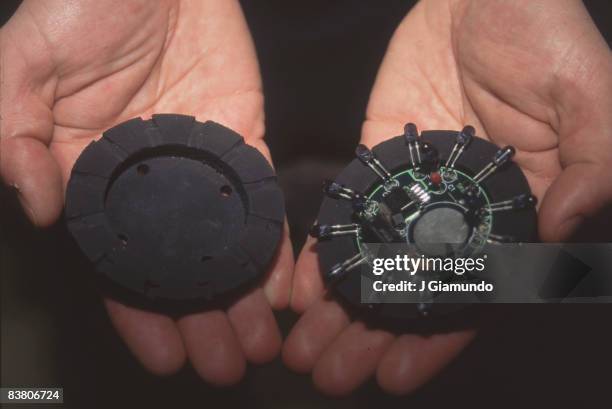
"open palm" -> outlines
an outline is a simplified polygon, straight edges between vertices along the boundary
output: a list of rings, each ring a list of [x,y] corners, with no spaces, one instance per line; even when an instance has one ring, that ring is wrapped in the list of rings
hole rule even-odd
[[[372,146],[401,133],[406,122],[414,122],[422,129],[460,129],[468,123],[476,127],[477,135],[500,145],[514,145],[517,151],[515,160],[525,172],[532,190],[539,197],[539,234],[544,241],[561,241],[567,238],[583,218],[612,203],[612,188],[606,166],[612,159],[612,56],[580,1],[572,0],[518,1],[422,0],[407,16],[394,34],[372,92],[362,133],[362,143]],[[326,298],[313,245],[315,240],[309,240],[297,261],[291,307],[304,314],[289,336],[283,351],[285,362],[296,371],[313,373],[315,384],[329,394],[347,394],[375,373],[381,388],[394,393],[408,393],[428,380],[456,355],[474,335],[473,330],[426,337],[414,334],[394,335],[385,331],[368,328],[361,322],[351,322],[346,312],[335,302]]]
[[[235,130],[271,160],[263,139],[264,129],[263,99],[257,61],[248,30],[238,3],[224,0],[184,1],[33,1],[26,0],[1,31],[2,69],[2,139],[0,168],[4,181],[15,187],[26,212],[37,225],[45,226],[54,222],[61,213],[65,187],[73,164],[82,150],[106,129],[124,120],[137,116],[148,117],[154,113],[178,113],[192,115],[201,121],[214,120]],[[288,304],[292,267],[291,249],[286,230],[280,250],[263,287],[252,291],[225,311],[215,310],[187,315],[176,320],[164,315],[132,308],[110,299],[105,300],[112,322],[137,358],[151,371],[161,374],[171,373],[179,369],[188,357],[197,372],[205,379],[216,384],[234,383],[242,377],[246,361],[264,362],[273,358],[280,349],[281,338],[269,304],[280,309]]]

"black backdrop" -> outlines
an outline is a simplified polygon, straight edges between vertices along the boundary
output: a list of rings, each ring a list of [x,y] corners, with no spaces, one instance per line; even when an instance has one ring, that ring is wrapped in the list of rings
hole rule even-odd
[[[0,188],[0,277],[2,281],[2,386],[64,385],[68,408],[117,407],[277,407],[367,407],[372,406],[435,407],[452,404],[476,407],[570,407],[598,408],[611,406],[609,387],[612,364],[610,318],[612,310],[609,305],[525,307],[482,330],[478,339],[443,373],[413,396],[402,398],[384,396],[372,381],[345,400],[326,399],[315,392],[307,376],[293,375],[278,361],[260,368],[251,368],[244,382],[234,388],[219,390],[205,386],[188,367],[176,376],[162,380],[144,373],[112,330],[91,283],[83,273],[86,267],[61,225],[42,232],[29,226],[10,191]],[[262,71],[266,99],[267,137],[285,190],[291,227],[298,249],[318,208],[320,179],[333,176],[350,158],[358,137],[370,90],[391,33],[414,2],[394,0],[313,0],[306,2],[274,0],[243,0],[243,7],[254,37]],[[610,44],[612,25],[611,3],[607,0],[590,0],[585,3]],[[0,10],[2,21],[8,19],[19,1],[3,0]],[[297,318],[290,312],[278,314],[284,333]]]

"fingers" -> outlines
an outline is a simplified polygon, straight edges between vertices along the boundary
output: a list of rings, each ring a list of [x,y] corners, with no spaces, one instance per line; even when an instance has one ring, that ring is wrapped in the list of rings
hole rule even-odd
[[[33,223],[39,226],[47,226],[53,223],[59,216],[63,207],[63,194],[60,170],[57,164],[45,145],[36,139],[25,137],[2,138],[0,152],[2,159],[0,163],[0,170],[3,179],[6,184],[15,188],[21,203],[26,213]]]
[[[281,337],[272,312],[262,290],[258,288],[252,291],[229,308],[228,313],[218,310],[196,313],[180,318],[176,324],[171,318],[161,314],[132,308],[110,299],[104,300],[112,323],[131,351],[146,369],[157,375],[167,375],[178,371],[184,364],[187,354],[196,372],[206,381],[217,386],[222,386],[234,384],[241,380],[245,371],[245,358],[254,363],[264,363],[274,358],[280,349]]]
[[[350,322],[348,315],[338,303],[332,300],[319,298],[304,314],[292,329],[283,347],[283,360],[288,367],[296,372],[305,373],[309,372],[314,368],[315,364],[324,351]]]
[[[216,386],[225,386],[237,383],[244,375],[246,364],[244,355],[240,344],[225,312],[218,310],[213,310],[191,314],[180,318],[177,323],[190,361],[194,369],[202,379]]]
[[[376,375],[379,384],[385,391],[395,394],[405,394],[410,393],[429,380],[452,360],[474,338],[474,331],[463,331],[446,334],[438,334],[430,336],[424,336],[413,334],[402,335],[393,342],[384,354],[378,366]]]
[[[295,271],[293,281],[291,300],[291,308],[298,313],[302,313],[319,298],[324,294],[324,284],[320,272],[318,261],[318,257],[315,249],[316,239],[308,237],[295,266]]]
[[[380,359],[394,338],[391,333],[381,330],[368,328],[361,322],[354,322],[341,333],[325,351],[314,367],[313,374],[313,380],[317,388],[328,395],[337,396],[347,395],[373,375]]]
[[[176,372],[183,366],[186,358],[185,350],[177,326],[171,318],[160,314],[129,307],[111,299],[105,299],[104,302],[111,321],[120,336],[134,355],[148,371],[158,375],[168,375]]]
[[[286,219],[281,239],[275,258],[272,263],[271,270],[266,279],[263,285],[263,289],[266,297],[269,303],[273,308],[278,310],[286,308],[289,304],[291,295],[291,289],[294,266],[294,262],[293,251],[289,233],[289,229]]]
[[[239,300],[229,308],[227,313],[232,326],[240,344],[245,357],[249,361],[256,364],[264,363],[273,360],[280,350],[281,344],[281,336],[274,316],[263,292],[262,288],[256,288]]]

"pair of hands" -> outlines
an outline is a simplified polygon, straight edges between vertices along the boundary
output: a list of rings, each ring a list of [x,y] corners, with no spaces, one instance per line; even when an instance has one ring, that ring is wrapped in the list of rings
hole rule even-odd
[[[0,33],[2,79],[0,105],[2,115],[0,171],[4,182],[15,187],[26,213],[39,227],[53,223],[62,212],[65,187],[73,164],[84,147],[110,126],[132,117],[168,111],[192,115],[201,120],[213,119],[239,132],[271,161],[264,140],[263,97],[255,50],[237,0],[139,0],[25,1]],[[517,148],[516,162],[521,166],[541,204],[539,208],[539,232],[544,241],[562,241],[587,217],[612,202],[612,187],[606,165],[612,162],[612,53],[579,0],[506,1],[500,0],[421,0],[404,19],[392,39],[372,91],[361,141],[370,147],[402,131],[404,122],[413,121],[425,129],[459,129],[468,122],[476,127],[479,135],[500,145],[511,144]],[[426,337],[412,334],[396,335],[352,321],[337,303],[325,297],[312,240],[308,240],[295,265],[286,228],[278,254],[262,286],[251,291],[226,310],[203,311],[174,319],[162,314],[135,309],[108,298],[104,301],[113,325],[140,362],[155,374],[171,374],[183,366],[187,359],[202,378],[215,385],[233,384],[242,378],[247,362],[262,363],[273,359],[281,351],[286,365],[299,372],[312,372],[315,385],[326,394],[348,394],[375,373],[381,388],[392,393],[408,393],[430,379],[469,343],[473,330]],[[283,345],[272,311],[289,306],[302,315]]]

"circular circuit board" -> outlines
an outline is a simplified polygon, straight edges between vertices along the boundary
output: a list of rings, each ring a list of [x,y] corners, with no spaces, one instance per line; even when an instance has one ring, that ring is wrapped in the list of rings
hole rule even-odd
[[[367,303],[370,294],[362,290],[362,278],[376,279],[370,267],[372,262],[371,245],[378,243],[404,243],[416,256],[441,257],[466,257],[477,255],[487,243],[520,242],[537,242],[536,201],[521,170],[512,160],[514,148],[507,146],[502,148],[475,136],[475,129],[469,125],[460,131],[426,131],[419,134],[414,124],[406,124],[404,135],[392,138],[370,149],[360,144],[356,150],[357,158],[350,163],[334,181],[326,181],[324,185],[325,198],[310,234],[318,239],[317,248],[320,266],[326,282],[340,299],[377,320],[403,324],[418,319],[445,316],[462,309],[465,305],[425,303]]]

